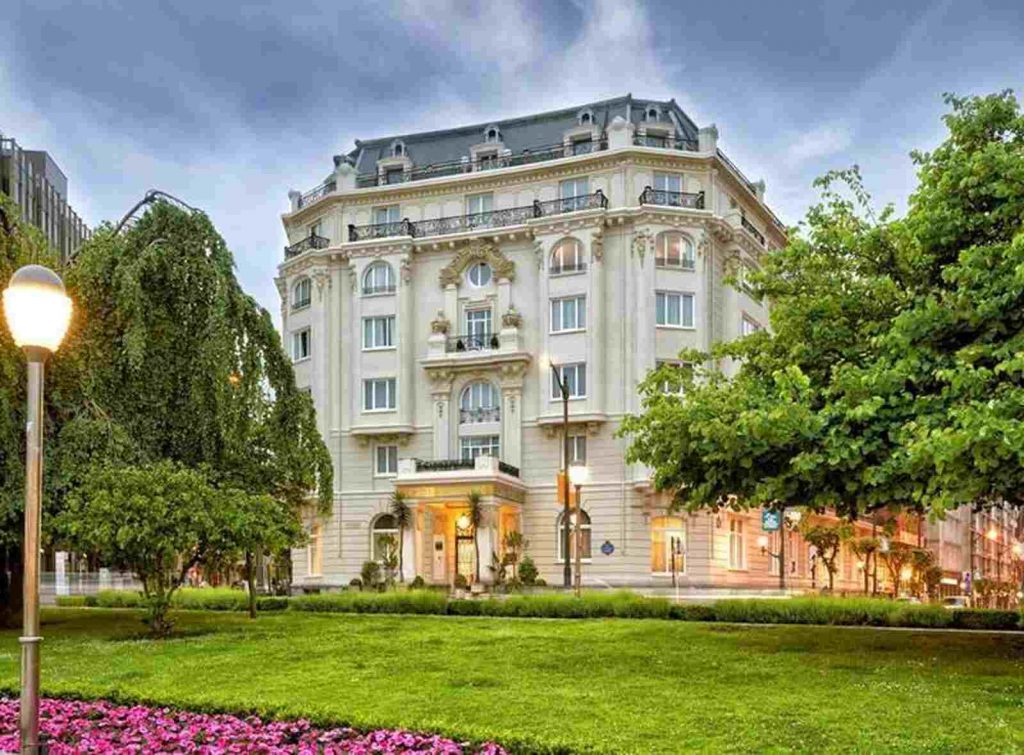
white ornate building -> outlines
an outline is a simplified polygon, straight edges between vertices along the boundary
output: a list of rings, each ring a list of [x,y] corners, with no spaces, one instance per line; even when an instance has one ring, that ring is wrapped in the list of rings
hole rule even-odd
[[[303,588],[342,586],[358,575],[364,561],[380,557],[378,544],[395,529],[387,507],[396,486],[407,494],[415,515],[403,543],[404,575],[442,584],[475,572],[471,533],[460,522],[471,489],[484,495],[486,516],[478,534],[483,582],[507,532],[519,528],[529,542],[528,551],[548,583],[561,583],[560,507],[555,483],[561,462],[562,407],[550,367],[555,364],[570,384],[571,461],[587,463],[591,479],[583,489],[585,585],[668,585],[675,542],[680,584],[699,586],[774,586],[778,568],[757,544],[761,521],[754,515],[668,516],[643,467],[624,463],[625,440],[614,437],[623,415],[640,410],[637,385],[657,363],[674,361],[682,348],[704,347],[766,325],[766,310],[742,286],[743,271],[756,266],[764,250],[785,243],[783,228],[764,202],[764,182],[750,182],[720,150],[715,126],[700,128],[675,104],[625,97],[554,112],[442,131],[360,141],[350,154],[334,157],[335,169],[320,186],[304,194],[290,192],[291,210],[282,218],[290,242],[279,270],[283,336],[293,355],[298,382],[310,389],[336,470],[333,512],[310,520],[310,544],[294,553],[294,581]],[[793,570],[807,570],[807,554],[795,551]]]

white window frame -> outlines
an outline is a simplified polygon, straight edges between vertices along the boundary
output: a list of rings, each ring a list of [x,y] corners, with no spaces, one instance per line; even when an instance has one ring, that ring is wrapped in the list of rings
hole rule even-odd
[[[388,296],[395,294],[396,286],[393,267],[385,260],[376,260],[365,267],[363,272],[360,290],[363,297],[378,296]],[[376,271],[383,271],[384,284],[378,284]],[[373,278],[373,285],[368,285],[368,279]]]
[[[729,571],[748,571],[747,558],[745,520],[735,516],[730,516],[729,521]]]
[[[376,378],[366,378],[362,381],[363,399],[363,413],[372,413],[391,412],[397,410],[397,380],[393,377],[380,377]],[[376,384],[385,382],[385,406],[376,406],[376,399],[377,395]],[[367,399],[370,397],[374,399],[368,404]],[[369,395],[366,390],[371,386]]]
[[[654,184],[653,188],[657,191],[676,193],[683,193],[684,178],[682,173],[654,172]],[[678,184],[677,188],[669,188],[669,184]]]
[[[311,300],[312,282],[310,278],[303,276],[296,281],[292,289],[292,311],[298,311],[303,310],[311,306]],[[304,290],[305,296],[301,299],[299,294],[300,288]]]
[[[397,527],[377,527],[378,523],[385,518],[389,518],[393,523],[394,519],[393,515],[386,513],[382,513],[374,517],[370,525],[370,560],[374,561],[378,563],[383,563],[384,557],[384,553],[378,553],[378,535],[394,537],[397,549],[401,549],[402,545],[400,541],[400,533]]]
[[[741,336],[745,337],[764,330],[764,327],[756,320],[748,315],[743,314],[741,318]]]
[[[478,289],[485,288],[493,283],[494,279],[494,272],[490,264],[484,261],[479,261],[472,264],[466,271],[465,277],[468,284],[472,287]],[[473,280],[474,271],[484,269],[484,266],[488,270],[487,280],[483,282],[478,282]]]
[[[569,400],[581,400],[587,398],[587,366],[586,362],[577,362],[568,364],[555,366],[558,377],[558,381],[566,382],[565,376],[566,372],[571,370],[574,376],[570,386]],[[562,401],[561,389],[556,381],[555,373],[551,374],[551,401]],[[574,393],[578,388],[581,381],[584,389],[582,393]],[[582,382],[579,378],[582,373]]]
[[[661,328],[688,330],[694,330],[696,326],[696,297],[692,292],[678,291],[658,290],[655,295],[655,316],[656,327]],[[669,297],[678,297],[679,301],[678,305],[679,319],[678,323],[669,322]],[[665,315],[664,322],[658,322],[658,297],[664,297],[665,303],[664,311]],[[683,303],[687,298],[690,302],[691,321],[688,325],[685,321]]]
[[[487,380],[474,380],[464,386],[460,394],[459,403],[459,425],[471,425],[489,422],[500,422],[501,400],[500,390],[494,384]],[[490,411],[496,412],[497,416],[492,420],[464,419],[463,412],[471,413],[475,412],[482,413]],[[489,402],[485,403],[484,398],[490,398]]]
[[[321,220],[317,220],[308,226],[309,234],[310,237],[317,236],[321,236],[322,222]]]
[[[668,366],[678,370],[693,369],[693,364],[682,360],[666,359],[657,359],[655,368],[659,369],[664,366]],[[666,395],[683,395],[685,392],[685,384],[681,381],[678,390],[674,390],[667,382],[663,382],[661,386],[661,392]]]
[[[560,181],[559,186],[559,199],[563,204],[561,208],[563,212],[572,212],[586,208],[587,197],[591,194],[589,180],[589,176],[582,176]],[[581,187],[585,190],[581,193],[578,191]],[[571,194],[568,192],[571,186]]]
[[[550,316],[549,331],[550,335],[581,332],[585,332],[587,327],[587,298],[585,294],[560,297],[554,297],[550,299],[549,316]],[[570,327],[565,327],[567,306],[573,313],[574,326]]]
[[[569,465],[586,465],[587,461],[587,437],[584,433],[569,434]],[[562,453],[564,456],[564,447]]]
[[[292,332],[292,353],[293,363],[298,363],[309,360],[312,354],[312,347],[311,330],[308,326]],[[305,336],[305,353],[299,356],[299,344],[302,343],[302,336]]]
[[[571,512],[568,524],[570,529],[570,555],[575,563],[575,530],[571,517],[581,511],[584,518],[580,524],[581,535],[584,539],[587,546],[581,555],[581,563],[592,563],[593,539],[592,519],[586,509],[579,508]],[[565,542],[565,514],[563,510],[559,515],[556,521],[556,564],[565,564],[565,552],[564,548]],[[589,538],[584,536],[589,534]]]
[[[398,452],[398,446],[394,444],[377,444],[374,448],[374,476],[380,478],[390,478],[397,476]],[[384,462],[382,471],[382,461]]]
[[[655,259],[655,266],[659,268],[692,272],[696,270],[696,260],[695,247],[691,238],[685,234],[677,231],[665,231],[658,235],[656,242]],[[671,263],[666,249],[669,239],[677,237],[683,242],[684,246],[680,251],[678,264]]]
[[[362,351],[378,351],[395,349],[395,335],[396,315],[379,315],[362,317]],[[383,334],[378,329],[377,324],[383,322]],[[379,335],[383,336],[384,343],[376,343]]]
[[[388,224],[401,222],[401,218],[400,205],[396,204],[372,207],[372,219],[374,225]],[[383,219],[380,215],[383,214]]]
[[[491,434],[489,435],[464,435],[459,437],[459,458],[463,460],[474,460],[480,456],[487,456],[500,459],[501,446],[500,435]],[[489,453],[484,453],[485,449]]]
[[[494,196],[493,192],[475,193],[465,196],[465,211],[466,215],[478,215],[492,213]]]
[[[548,259],[548,271],[550,276],[558,276],[580,274],[586,271],[585,249],[582,243],[578,239],[571,237],[565,237],[554,244]],[[564,250],[565,247],[571,247],[572,264],[568,265],[565,261],[567,254]],[[556,266],[556,255],[560,261]]]

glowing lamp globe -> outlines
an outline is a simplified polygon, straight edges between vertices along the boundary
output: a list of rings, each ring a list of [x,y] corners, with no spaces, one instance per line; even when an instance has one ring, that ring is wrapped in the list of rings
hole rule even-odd
[[[70,323],[72,304],[65,291],[64,284],[56,273],[41,265],[27,265],[16,271],[3,295],[4,314],[15,345],[27,350],[56,351],[64,337]]]
[[[569,466],[569,474],[570,482],[575,486],[581,486],[587,482],[589,478],[589,469],[585,465],[579,464]]]

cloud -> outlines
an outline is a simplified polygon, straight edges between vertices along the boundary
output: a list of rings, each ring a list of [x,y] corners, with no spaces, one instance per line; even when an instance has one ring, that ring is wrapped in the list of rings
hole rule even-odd
[[[844,151],[853,143],[853,135],[850,127],[843,123],[832,123],[820,125],[807,132],[796,137],[785,151],[785,160],[789,168],[798,167],[805,162],[831,156]]]

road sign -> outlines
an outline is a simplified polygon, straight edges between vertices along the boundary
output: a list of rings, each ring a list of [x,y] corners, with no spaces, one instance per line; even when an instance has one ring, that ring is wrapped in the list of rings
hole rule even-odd
[[[601,552],[606,556],[610,556],[614,552],[615,548],[612,542],[607,540],[601,545]]]
[[[768,532],[778,531],[781,526],[781,520],[782,516],[780,511],[769,509],[764,509],[762,512],[762,530]]]

